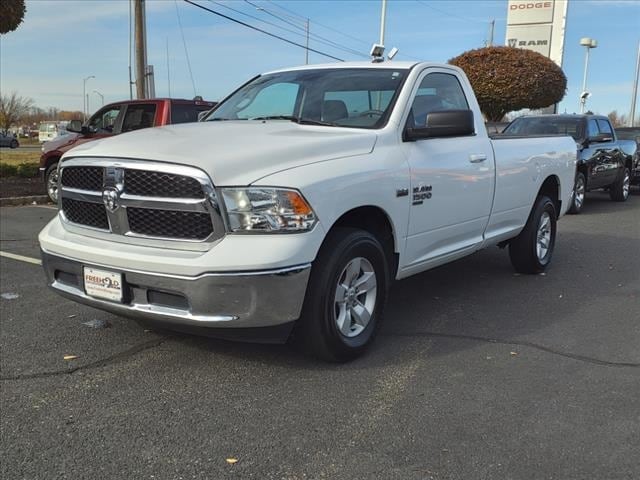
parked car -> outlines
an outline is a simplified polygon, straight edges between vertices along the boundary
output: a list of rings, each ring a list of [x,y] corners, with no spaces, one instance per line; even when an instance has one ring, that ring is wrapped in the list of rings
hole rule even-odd
[[[606,116],[590,115],[555,115],[551,114],[519,117],[512,121],[503,131],[503,135],[510,136],[549,135],[571,135],[575,141],[578,151],[578,161],[569,213],[578,213],[583,209],[586,192],[598,189],[608,190],[612,200],[622,202],[628,199],[631,175],[636,148],[634,142],[618,139],[614,130]]]
[[[0,132],[0,147],[8,147],[14,149],[19,147],[19,143],[16,137],[11,133]]]
[[[635,155],[632,155],[631,182],[632,185],[640,185],[640,127],[622,127],[614,129],[619,139],[629,141],[634,141],[636,145]]]
[[[519,273],[540,273],[550,265],[556,238],[556,222],[570,204],[576,161],[575,142],[569,137],[489,138],[471,85],[461,69],[447,64],[396,62],[374,64],[359,62],[303,67],[263,74],[243,85],[198,123],[145,130],[81,145],[65,154],[60,165],[60,213],[39,234],[44,268],[52,290],[77,302],[144,321],[213,336],[242,336],[271,342],[292,338],[309,352],[330,360],[346,360],[361,354],[377,335],[391,280],[404,278],[452,261],[492,245],[508,246],[511,262]]]
[[[160,98],[153,99],[121,101],[106,105],[99,110],[83,125],[77,120],[70,122],[66,128],[70,134],[57,140],[52,140],[43,145],[39,168],[49,197],[53,203],[57,202],[58,178],[57,169],[59,161],[63,154],[72,148],[83,143],[144,128],[181,123],[194,122],[198,121],[198,114],[212,109],[217,103],[200,100],[191,100]]]

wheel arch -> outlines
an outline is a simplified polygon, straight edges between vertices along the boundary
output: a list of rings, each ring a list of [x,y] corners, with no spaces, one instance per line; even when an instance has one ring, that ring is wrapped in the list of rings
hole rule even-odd
[[[357,228],[369,232],[379,240],[383,246],[387,255],[389,270],[391,278],[395,278],[397,272],[399,257],[399,248],[397,234],[396,230],[389,214],[381,207],[374,205],[365,205],[353,208],[341,214],[333,223],[327,232],[326,239],[336,228]]]
[[[562,204],[561,189],[561,185],[560,180],[557,175],[549,175],[544,181],[539,189],[537,197],[543,195],[547,195],[553,202],[556,209],[556,214],[559,218],[561,211]]]

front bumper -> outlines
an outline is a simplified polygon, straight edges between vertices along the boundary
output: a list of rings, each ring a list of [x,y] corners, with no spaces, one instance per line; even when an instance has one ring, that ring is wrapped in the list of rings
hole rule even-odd
[[[203,327],[215,329],[252,329],[290,324],[299,317],[304,299],[311,265],[307,264],[286,268],[249,272],[205,273],[194,277],[145,272],[111,267],[107,265],[93,264],[43,251],[42,258],[49,286],[62,296],[87,305],[116,314],[164,324],[168,327]],[[123,303],[118,303],[91,297],[84,292],[83,266],[105,269],[122,274],[123,286]]]

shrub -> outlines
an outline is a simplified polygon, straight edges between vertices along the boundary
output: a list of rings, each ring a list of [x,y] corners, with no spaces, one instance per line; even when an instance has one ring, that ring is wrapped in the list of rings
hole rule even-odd
[[[33,163],[20,163],[17,167],[17,176],[25,178],[29,178],[37,176],[39,167],[39,164]]]
[[[506,113],[526,108],[539,109],[558,103],[565,96],[567,80],[561,68],[548,58],[534,51],[510,47],[487,47],[468,51],[450,60],[449,63],[462,68],[466,74],[474,90],[482,111],[489,121],[500,121]]]
[[[0,162],[0,177],[7,177],[16,176],[17,172],[17,166],[9,164],[4,162]]]

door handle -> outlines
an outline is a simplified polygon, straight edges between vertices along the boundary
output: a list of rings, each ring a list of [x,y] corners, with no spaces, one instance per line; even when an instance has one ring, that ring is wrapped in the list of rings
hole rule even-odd
[[[488,157],[484,154],[471,154],[469,157],[469,161],[472,163],[479,163],[485,161],[487,158]]]

